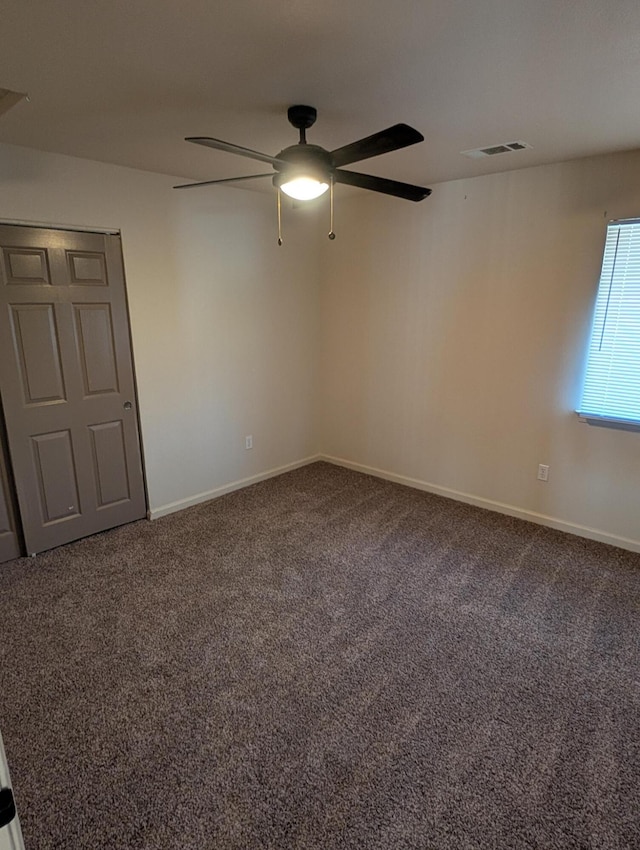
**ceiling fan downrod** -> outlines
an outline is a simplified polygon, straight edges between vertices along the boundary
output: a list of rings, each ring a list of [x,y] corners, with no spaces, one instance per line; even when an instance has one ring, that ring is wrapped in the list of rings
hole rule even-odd
[[[313,107],[305,105],[292,105],[287,112],[287,116],[289,121],[295,128],[299,130],[299,140],[298,144],[307,144],[306,137],[306,130],[313,126],[317,118],[317,110]]]

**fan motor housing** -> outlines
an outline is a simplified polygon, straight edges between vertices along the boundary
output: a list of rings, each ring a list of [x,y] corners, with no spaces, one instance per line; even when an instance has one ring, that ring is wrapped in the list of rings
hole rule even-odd
[[[276,160],[283,160],[287,165],[274,164],[274,168],[279,171],[290,166],[295,168],[314,169],[322,170],[324,172],[330,172],[334,167],[333,157],[330,152],[319,146],[308,144],[297,144],[288,147],[279,152],[276,156]]]

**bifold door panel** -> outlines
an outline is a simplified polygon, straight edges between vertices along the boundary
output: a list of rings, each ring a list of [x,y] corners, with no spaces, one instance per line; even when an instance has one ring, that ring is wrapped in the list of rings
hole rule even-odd
[[[37,552],[145,516],[146,508],[120,241],[116,236],[5,226],[0,228],[0,384],[9,446],[27,552]]]
[[[0,421],[0,563],[18,557],[20,553],[20,545],[16,530],[13,493],[10,482],[5,441],[2,426],[2,421]]]

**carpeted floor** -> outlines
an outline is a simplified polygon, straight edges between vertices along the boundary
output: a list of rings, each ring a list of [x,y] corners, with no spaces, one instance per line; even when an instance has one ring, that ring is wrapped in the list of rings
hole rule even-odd
[[[640,556],[319,463],[151,523],[139,522],[0,569],[0,720],[28,850],[143,848],[149,850],[404,848],[535,848],[539,850],[640,848]]]

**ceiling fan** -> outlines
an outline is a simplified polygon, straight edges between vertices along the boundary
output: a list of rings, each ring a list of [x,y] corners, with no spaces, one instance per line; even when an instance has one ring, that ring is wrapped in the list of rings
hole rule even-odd
[[[406,124],[400,123],[372,135],[331,151],[306,142],[306,132],[316,121],[317,111],[313,106],[295,105],[288,109],[288,120],[299,132],[299,142],[283,149],[275,157],[224,141],[208,137],[187,137],[186,141],[271,164],[275,172],[184,184],[173,187],[178,189],[198,187],[271,177],[274,186],[296,200],[311,200],[331,189],[331,202],[332,221],[329,237],[333,240],[333,183],[341,183],[417,202],[429,196],[432,192],[428,188],[370,175],[344,170],[343,166],[421,142],[425,139],[419,132]],[[278,192],[278,209],[280,226],[280,192]],[[282,244],[280,229],[278,243]]]
[[[431,194],[431,189],[374,176],[343,170],[342,166],[415,144],[425,139],[420,133],[406,124],[397,124],[382,131],[332,151],[306,142],[306,130],[316,122],[317,112],[313,106],[296,105],[288,108],[288,120],[301,133],[298,144],[287,147],[274,157],[237,145],[208,137],[187,137],[186,141],[243,156],[271,164],[276,173],[262,174],[185,184],[174,187],[179,189],[262,178],[272,176],[274,185],[299,200],[308,200],[318,196],[328,189],[331,181],[342,183],[419,202]],[[295,177],[307,177],[317,184],[315,194],[309,194],[311,186],[289,188]]]

